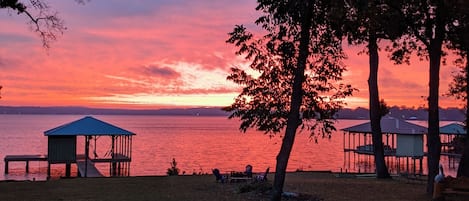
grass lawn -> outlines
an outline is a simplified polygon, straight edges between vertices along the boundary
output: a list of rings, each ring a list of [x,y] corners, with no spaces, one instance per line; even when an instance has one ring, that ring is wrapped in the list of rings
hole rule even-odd
[[[268,200],[268,196],[255,192],[239,193],[239,189],[246,184],[240,183],[216,183],[214,175],[203,175],[199,176],[146,177],[110,178],[85,178],[63,179],[41,182],[24,181],[20,182],[0,182],[0,201],[11,200],[128,200],[198,201],[207,200],[231,201],[252,200]],[[397,200],[428,201],[432,198],[425,194],[425,182],[410,182],[406,180],[378,180],[370,178],[337,178],[331,173],[299,172],[297,173],[288,173],[286,180],[284,191],[306,194],[325,200],[339,201],[344,200],[377,200],[386,201]],[[267,177],[272,181],[273,173]]]

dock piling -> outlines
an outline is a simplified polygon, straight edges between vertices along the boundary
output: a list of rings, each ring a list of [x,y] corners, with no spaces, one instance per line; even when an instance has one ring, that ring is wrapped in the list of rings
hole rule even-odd
[[[4,168],[5,174],[7,174],[9,173],[9,165],[8,161],[5,160],[5,170]]]
[[[67,163],[66,164],[66,176],[67,178],[71,177],[71,163],[69,162]]]

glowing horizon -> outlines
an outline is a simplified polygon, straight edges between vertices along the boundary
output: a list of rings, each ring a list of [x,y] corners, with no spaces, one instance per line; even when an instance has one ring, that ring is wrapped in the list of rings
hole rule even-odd
[[[233,46],[225,43],[235,24],[243,24],[250,29],[258,30],[253,22],[260,14],[255,10],[256,2],[247,0],[239,1],[142,1],[129,3],[125,1],[91,1],[82,6],[72,1],[50,0],[50,5],[59,12],[59,16],[64,20],[68,29],[48,51],[43,49],[39,38],[28,29],[27,18],[5,10],[0,11],[0,26],[9,28],[0,30],[0,85],[2,86],[0,104],[6,106],[75,106],[115,108],[138,108],[226,106],[232,103],[235,97],[239,93],[240,87],[225,79],[231,66],[246,66],[246,61],[235,55]],[[413,58],[411,66],[403,65],[393,65],[387,58],[388,53],[381,51],[380,56],[379,83],[381,99],[391,106],[419,107],[427,104],[423,97],[428,96],[428,62]],[[363,47],[346,46],[348,71],[344,75],[344,81],[361,90],[352,97],[347,99],[347,108],[362,107],[368,108],[368,58],[366,54],[356,55]],[[452,73],[459,70],[451,65],[441,66],[440,79],[440,107],[461,107],[461,102],[445,96]]]

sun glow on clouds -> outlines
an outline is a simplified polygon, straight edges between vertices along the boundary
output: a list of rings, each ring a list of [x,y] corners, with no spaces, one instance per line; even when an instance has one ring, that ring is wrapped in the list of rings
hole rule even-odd
[[[235,24],[243,24],[253,33],[262,32],[253,22],[261,14],[255,11],[256,1],[251,0],[227,1],[199,0],[195,1],[153,0],[125,1],[121,0],[97,1],[90,1],[83,5],[77,5],[74,1],[50,0],[50,6],[57,10],[69,29],[54,43],[49,51],[42,50],[40,40],[35,34],[28,30],[27,17],[18,15],[0,10],[0,27],[9,27],[0,31],[0,83],[3,87],[0,105],[60,106],[127,107],[152,108],[169,105],[174,106],[229,106],[242,88],[225,78],[230,74],[229,67],[239,67],[255,77],[260,74],[248,68],[249,62],[242,57],[235,55],[235,46],[225,43]],[[380,97],[390,105],[419,106],[425,104],[422,97],[428,95],[428,62],[415,59],[410,67],[405,65],[397,66],[389,62],[385,52],[381,52],[379,77]],[[361,91],[346,99],[347,107],[368,107],[368,59],[366,54],[356,55],[365,47],[347,46],[346,50],[349,57],[344,63],[348,66],[348,71],[344,75],[344,83],[350,83]],[[453,67],[449,65],[441,67],[440,86],[440,94],[446,93]],[[459,101],[440,95],[440,103],[441,107],[460,106]]]
[[[159,62],[155,62],[150,65],[138,68],[145,70],[139,71],[140,75],[136,76],[138,79],[116,75],[106,75],[106,77],[114,80],[115,87],[129,88],[134,88],[135,93],[115,93],[104,96],[88,97],[89,100],[105,103],[122,104],[149,105],[203,106],[225,106],[230,105],[237,94],[238,88],[237,86],[223,78],[227,76],[227,72],[219,69],[205,70],[201,64],[182,62],[171,63]]]
[[[105,97],[94,97],[88,98],[91,100],[104,103],[113,104],[125,105],[126,104],[138,106],[139,105],[147,105],[170,106],[213,106],[222,107],[230,105],[233,101],[233,97],[235,97],[238,93],[214,94],[191,94],[169,95],[147,94],[141,93],[143,94],[122,94]]]

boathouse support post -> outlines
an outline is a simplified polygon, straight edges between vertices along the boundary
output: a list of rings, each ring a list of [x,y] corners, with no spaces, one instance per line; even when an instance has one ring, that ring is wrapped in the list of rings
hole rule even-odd
[[[47,180],[49,180],[51,176],[51,166],[50,162],[48,162],[47,173]]]
[[[125,155],[130,158],[129,151],[129,144],[130,140],[129,142],[130,138],[127,136],[125,136],[126,140],[125,143],[126,141],[125,151]]]
[[[7,174],[9,173],[9,162],[5,160],[5,170],[4,168],[5,174]]]
[[[26,161],[26,173],[29,173],[29,161]]]
[[[343,136],[343,148],[345,151],[346,146],[345,148],[346,142],[345,140],[346,136],[345,138],[346,133],[344,131]]]
[[[420,170],[419,171],[422,176],[423,172],[423,157],[421,157],[420,160]]]
[[[353,145],[352,145],[355,150],[357,146],[356,147],[355,137],[356,139],[355,134],[354,132],[353,137]]]
[[[112,152],[111,155],[112,160],[111,161],[111,176],[115,176],[116,174],[116,163],[114,159],[115,159],[114,154],[115,156],[115,136],[111,136],[112,140],[111,148]]]
[[[406,169],[408,175],[410,173],[409,166],[409,158],[407,155],[406,160]]]
[[[89,150],[89,136],[85,136],[85,171],[84,175],[85,179],[87,177],[88,167]]]
[[[387,133],[386,136],[386,145],[388,145],[389,147],[389,133]],[[392,146],[390,146],[390,147],[391,147]]]
[[[346,132],[343,132],[343,151],[344,149],[343,154],[344,154],[343,157],[344,157],[343,159],[344,163],[343,165],[345,168],[346,164],[346,160],[347,162],[346,157],[346,153],[347,155],[346,148]]]
[[[349,132],[348,139],[348,148],[351,148],[351,135]]]
[[[395,166],[396,164],[397,174],[400,175],[400,169],[401,171],[400,164],[400,157],[398,156],[396,156],[396,162]]]
[[[67,162],[65,166],[66,166],[66,172],[65,176],[68,178],[71,177],[71,163],[69,162]]]
[[[367,135],[365,132],[364,137],[364,144],[362,145],[367,145]],[[359,147],[360,145],[360,140],[359,142]],[[360,139],[360,136],[359,137]]]
[[[397,149],[397,145],[395,143],[395,139],[397,135],[398,134],[392,134],[391,139],[392,140],[392,144],[393,146],[392,147]]]
[[[132,147],[132,136],[127,136],[128,140],[127,156],[129,157],[129,162],[127,166],[127,173],[130,177],[130,163],[131,159]]]
[[[360,139],[361,135],[360,133],[357,134],[358,138],[358,145],[355,145],[355,140],[354,143],[354,147],[353,148],[357,150],[358,150],[358,147],[361,146],[361,137]],[[355,134],[354,137],[355,139]],[[366,134],[365,135],[366,137]]]

